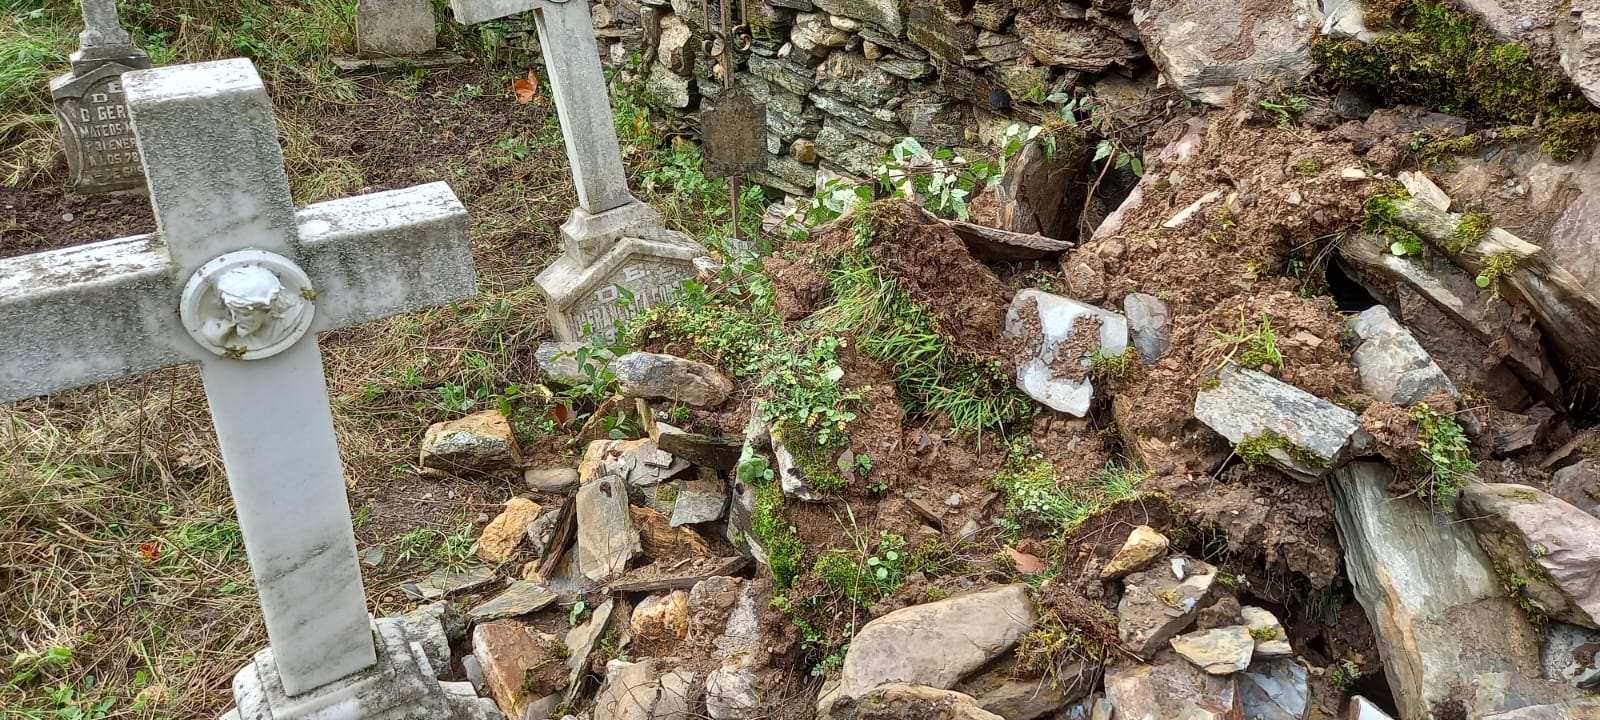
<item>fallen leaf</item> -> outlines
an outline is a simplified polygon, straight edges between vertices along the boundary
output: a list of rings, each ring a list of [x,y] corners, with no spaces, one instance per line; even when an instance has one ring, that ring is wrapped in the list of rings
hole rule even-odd
[[[1021,552],[1008,546],[1003,549],[1011,559],[1017,571],[1025,575],[1034,575],[1042,573],[1047,569],[1046,563],[1036,556]]]
[[[533,101],[537,96],[539,79],[534,70],[529,69],[526,78],[518,78],[512,84],[512,89],[516,96],[518,104],[526,104]]]

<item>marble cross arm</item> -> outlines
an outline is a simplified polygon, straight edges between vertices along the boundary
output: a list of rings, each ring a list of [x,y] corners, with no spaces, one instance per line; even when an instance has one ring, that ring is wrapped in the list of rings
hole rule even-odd
[[[176,307],[186,279],[154,235],[140,235],[0,261],[0,404],[215,357],[186,335]],[[466,211],[446,183],[433,184],[313,205],[296,212],[300,240],[295,259],[313,280],[317,310],[315,330],[325,331],[473,297],[475,289]]]

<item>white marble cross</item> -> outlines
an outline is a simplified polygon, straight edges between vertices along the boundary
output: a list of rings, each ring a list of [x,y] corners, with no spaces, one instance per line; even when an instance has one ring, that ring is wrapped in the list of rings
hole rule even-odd
[[[707,254],[693,239],[667,229],[660,214],[631,195],[615,129],[607,86],[595,38],[589,0],[450,0],[456,21],[470,25],[532,9],[577,191],[578,205],[561,228],[564,255],[536,278],[549,299],[547,304],[553,333],[561,340],[588,340],[590,335],[611,336],[614,323],[635,312],[672,298],[680,281],[694,277],[693,259]],[[616,304],[622,288],[634,301],[623,308]]]
[[[0,261],[0,402],[8,402],[186,363],[199,363],[283,692],[291,697],[327,685],[375,665],[374,628],[367,611],[316,333],[474,296],[475,278],[465,209],[444,182],[319,204],[294,211],[270,100],[250,61],[229,60],[126,73],[123,80],[159,232]]]

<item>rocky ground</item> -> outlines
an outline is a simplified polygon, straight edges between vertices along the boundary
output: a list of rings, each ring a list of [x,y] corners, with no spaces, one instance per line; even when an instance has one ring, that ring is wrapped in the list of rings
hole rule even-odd
[[[1010,231],[983,237],[902,200],[868,204],[759,258],[729,250],[677,304],[649,313],[627,333],[629,349],[547,344],[538,355],[549,382],[592,391],[576,470],[519,458],[493,412],[451,435],[437,427],[423,463],[444,473],[525,470],[528,489],[479,539],[499,575],[430,578],[424,591],[467,599],[463,670],[512,714],[618,718],[1422,718],[1556,718],[1594,715],[1600,620],[1591,581],[1600,541],[1600,476],[1593,470],[1591,320],[1598,307],[1583,238],[1588,160],[1560,157],[1559,136],[1398,102],[1402,91],[1344,80],[1325,64],[1308,85],[1190,74],[1168,47],[1146,47],[1177,88],[1217,107],[1197,115],[1173,106],[1149,119],[1140,175],[1062,251]],[[1085,158],[1035,156],[1012,163],[1006,179],[1051,177]],[[974,221],[1002,227],[1016,200],[990,191],[973,202]],[[1372,42],[1350,16],[1329,11],[1332,43]],[[1078,210],[1098,189],[1049,196]]]
[[[452,631],[452,679],[470,680],[510,717],[615,720],[1174,718],[1526,719],[1599,717],[1600,444],[1593,429],[1600,358],[1600,267],[1593,252],[1592,68],[1583,59],[1584,17],[1526,2],[1527,26],[1477,2],[1486,26],[1424,1],[1244,3],[1253,45],[1185,20],[1235,14],[1186,2],[998,3],[941,6],[937,24],[988,23],[975,38],[1038,37],[1039,27],[1108,43],[1092,73],[1151,60],[1180,101],[1122,110],[1129,137],[1096,137],[1086,123],[1050,123],[1057,153],[1037,143],[1012,156],[1005,178],[972,201],[971,226],[935,214],[925,193],[867,204],[793,239],[772,227],[770,254],[725,246],[676,302],[643,315],[616,346],[512,343],[529,376],[493,408],[430,426],[407,494],[358,486],[383,523],[406,523],[414,509],[508,498],[447,544],[464,552],[377,589],[382,607],[444,617]],[[796,25],[821,58],[877,27],[885,3],[832,1]],[[364,545],[363,563],[393,570],[404,543]],[[1088,149],[1113,138],[1140,157],[1138,170]],[[1055,64],[1084,47],[1038,45],[1026,52]],[[689,77],[671,57],[656,84]],[[73,209],[41,203],[40,224]],[[135,229],[143,217],[104,210]]]

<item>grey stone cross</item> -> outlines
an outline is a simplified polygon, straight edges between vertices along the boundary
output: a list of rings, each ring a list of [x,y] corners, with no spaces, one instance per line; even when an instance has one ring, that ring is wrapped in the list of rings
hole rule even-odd
[[[437,681],[439,659],[390,621],[373,622],[367,611],[316,333],[474,296],[475,278],[464,207],[444,183],[317,204],[296,212],[291,200],[270,99],[249,60],[229,60],[127,73],[123,80],[158,226],[156,233],[0,261],[0,403],[198,361],[271,644],[235,678],[237,717],[252,719],[316,717],[334,707],[360,710],[325,717],[397,717],[395,708],[434,713],[404,717],[478,718],[475,694]]]
[[[51,81],[53,107],[61,133],[75,190],[82,194],[137,189],[143,186],[144,180],[138,154],[128,122],[120,77],[126,71],[150,67],[150,60],[145,52],[133,46],[130,36],[120,25],[115,0],[82,0],[81,8],[86,28],[80,33],[80,49],[71,55],[72,71]]]
[[[706,252],[689,237],[666,229],[660,214],[630,194],[595,36],[589,0],[450,0],[457,22],[472,24],[531,10],[535,11],[536,25],[577,191],[578,204],[560,230],[565,253],[536,279],[547,295],[552,331],[561,340],[582,340],[593,334],[610,337],[614,322],[672,297],[681,280],[694,277],[693,260]],[[617,304],[624,292],[632,296],[625,308]]]

